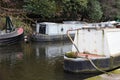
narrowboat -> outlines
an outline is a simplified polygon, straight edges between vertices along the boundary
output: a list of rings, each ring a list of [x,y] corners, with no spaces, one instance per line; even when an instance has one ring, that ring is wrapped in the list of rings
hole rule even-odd
[[[69,40],[69,39],[66,33],[67,33],[67,30],[81,28],[83,26],[95,26],[95,27],[99,26],[103,27],[104,26],[113,26],[113,24],[117,22],[113,21],[112,21],[97,23],[89,23],[77,21],[63,21],[63,23],[59,23],[47,22],[36,23],[36,27],[34,32],[32,36],[32,41],[48,42],[51,41],[62,41]],[[70,34],[73,39],[75,35],[75,32],[71,32]]]
[[[66,34],[67,30],[72,29],[77,29],[75,28],[80,27],[84,24],[78,23],[73,23],[69,22],[65,23],[58,23],[46,22],[42,22],[40,23],[36,23],[36,29],[32,36],[32,40],[35,41],[49,42],[50,41],[58,41],[69,40],[69,39]],[[71,34],[70,34],[72,38],[74,38],[74,34],[75,35],[73,31]]]
[[[70,31],[68,31],[68,35],[70,39],[73,44],[71,51],[65,53],[64,58],[64,64],[63,66],[65,71],[79,73],[83,73],[100,72],[105,72],[114,69],[118,67],[120,67],[120,28],[115,26],[105,27],[97,26],[99,27],[93,26],[83,26],[82,28],[74,30],[76,31],[74,40],[71,39],[70,34],[69,36]],[[71,31],[73,31],[72,29]]]
[[[22,27],[18,28],[14,28],[13,24],[12,23],[10,18],[8,17],[6,17],[6,23],[3,31],[2,29],[0,32],[0,46],[13,44],[16,43],[20,42],[23,38],[23,34],[24,32]]]

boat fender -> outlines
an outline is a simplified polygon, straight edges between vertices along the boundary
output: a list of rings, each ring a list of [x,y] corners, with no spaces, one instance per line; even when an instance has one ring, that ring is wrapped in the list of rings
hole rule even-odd
[[[28,42],[28,36],[24,36],[24,40],[27,44]]]

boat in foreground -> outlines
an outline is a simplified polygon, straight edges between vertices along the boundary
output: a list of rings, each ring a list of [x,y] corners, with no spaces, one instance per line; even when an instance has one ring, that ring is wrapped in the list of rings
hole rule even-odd
[[[64,56],[64,69],[65,71],[74,72],[90,73],[91,72],[99,72],[99,71],[103,72],[114,69],[118,67],[120,67],[120,28],[112,27],[96,27],[86,26],[79,29],[77,29],[76,32],[74,41],[70,38],[73,44],[72,50],[70,52],[66,52]],[[70,37],[69,34],[68,36]]]
[[[11,21],[9,17],[6,17],[6,22],[5,29],[1,31],[0,32],[0,46],[14,44],[20,42],[23,38],[23,34],[24,32],[22,27],[18,28],[14,28]]]

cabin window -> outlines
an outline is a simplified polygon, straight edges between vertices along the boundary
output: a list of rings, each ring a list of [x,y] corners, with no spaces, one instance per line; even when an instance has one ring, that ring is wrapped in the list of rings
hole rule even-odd
[[[105,24],[105,27],[109,27],[108,24]]]
[[[44,24],[40,24],[39,33],[44,34],[46,33],[46,25]]]
[[[103,26],[101,25],[103,24],[98,24],[99,27]]]
[[[63,28],[61,28],[61,32],[63,32]]]

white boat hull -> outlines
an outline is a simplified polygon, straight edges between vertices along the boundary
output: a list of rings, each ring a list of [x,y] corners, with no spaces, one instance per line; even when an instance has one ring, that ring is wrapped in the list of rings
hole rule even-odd
[[[115,68],[120,67],[120,28],[108,28],[98,29],[94,28],[90,29],[91,28],[85,28],[87,29],[83,29],[77,30],[77,31],[75,35],[74,43],[75,45],[73,45],[71,53],[72,51],[75,55],[75,53],[78,52],[76,57],[70,57],[66,55],[64,57],[64,69],[65,71],[76,72],[84,72],[82,73],[86,72],[88,73],[91,72],[98,72],[100,71],[96,69],[90,61],[91,60],[97,68],[98,68],[103,71],[111,70]],[[77,47],[79,49],[76,49],[75,44]]]

